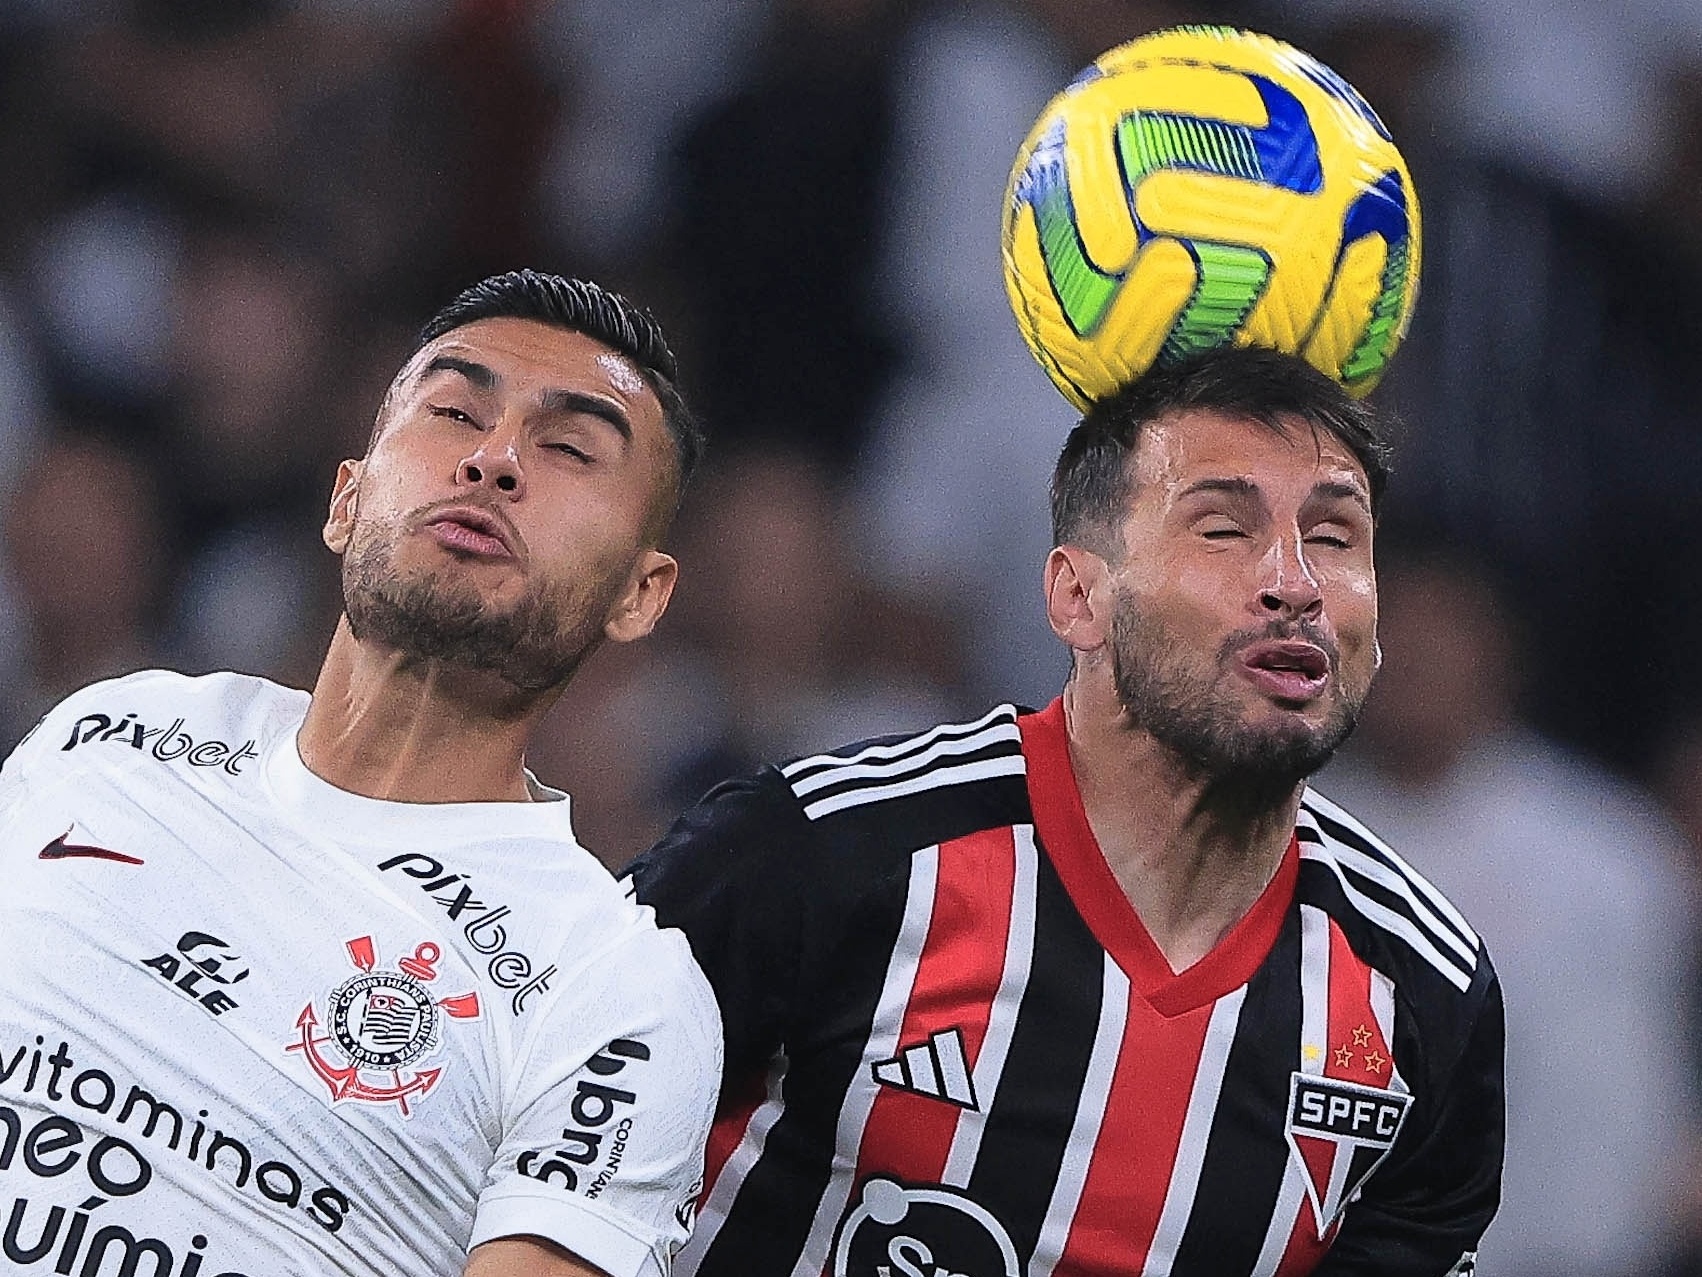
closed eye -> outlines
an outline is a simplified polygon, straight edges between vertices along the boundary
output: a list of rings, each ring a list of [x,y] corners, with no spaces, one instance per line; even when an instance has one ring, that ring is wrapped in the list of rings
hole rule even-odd
[[[579,461],[587,462],[591,460],[590,455],[576,445],[558,442],[543,445],[548,450],[558,452],[570,456]]]
[[[479,424],[472,416],[460,409],[445,405],[430,405],[429,410],[432,415],[475,426]]]

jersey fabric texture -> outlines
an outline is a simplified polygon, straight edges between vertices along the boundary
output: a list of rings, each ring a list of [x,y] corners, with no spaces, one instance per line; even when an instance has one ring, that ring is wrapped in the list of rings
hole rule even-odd
[[[1061,701],[1037,715],[1002,707],[978,721],[801,760],[723,785],[685,816],[632,870],[639,897],[687,934],[721,1001],[729,1065],[697,1231],[674,1270],[692,1277],[988,1277],[1291,1277],[1304,1273],[1431,1277],[1472,1272],[1474,1245],[1496,1209],[1502,1150],[1502,1010],[1497,980],[1476,934],[1435,890],[1346,814],[1308,790],[1286,858],[1260,900],[1203,961],[1174,975],[1115,881],[1092,836],[1069,763]]]
[[[661,1277],[687,1231],[718,1083],[720,1032],[712,995],[679,933],[664,931],[572,837],[568,801],[430,805],[374,801],[332,787],[305,768],[294,744],[309,698],[252,677],[149,672],[85,688],[50,713],[0,770],[0,1244],[6,1272],[207,1277],[460,1274],[471,1245],[517,1233],[549,1238],[615,1277]]]

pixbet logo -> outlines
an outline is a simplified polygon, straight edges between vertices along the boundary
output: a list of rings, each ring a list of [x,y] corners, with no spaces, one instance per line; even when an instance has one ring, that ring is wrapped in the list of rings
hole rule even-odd
[[[488,957],[488,977],[501,988],[516,990],[511,1000],[511,1010],[519,1016],[532,996],[546,990],[557,969],[553,964],[535,974],[531,957],[508,946],[508,936],[502,920],[512,913],[507,905],[490,905],[475,896],[467,874],[448,871],[440,861],[419,853],[403,853],[378,863],[380,872],[398,872],[413,879],[446,913],[451,920],[462,923],[464,936],[473,948]]]
[[[546,1183],[558,1182],[569,1191],[579,1190],[581,1172],[603,1159],[604,1164],[585,1190],[586,1197],[597,1197],[620,1170],[633,1120],[626,1115],[615,1121],[622,1108],[636,1103],[636,1092],[603,1082],[581,1078],[576,1084],[569,1111],[574,1125],[563,1129],[558,1146],[548,1151],[528,1150],[518,1157],[515,1168],[522,1174]],[[648,1061],[651,1054],[647,1044],[620,1037],[590,1058],[585,1068],[599,1077],[612,1078],[624,1071],[630,1061]],[[606,1157],[602,1146],[606,1137],[611,1141]]]
[[[168,762],[182,760],[191,766],[206,769],[220,768],[232,776],[242,775],[240,763],[258,756],[257,742],[249,739],[236,746],[218,739],[196,740],[184,730],[185,718],[177,717],[165,728],[149,727],[129,712],[116,721],[104,713],[92,713],[77,720],[61,750],[69,751],[92,742],[113,742],[151,753],[156,760]]]

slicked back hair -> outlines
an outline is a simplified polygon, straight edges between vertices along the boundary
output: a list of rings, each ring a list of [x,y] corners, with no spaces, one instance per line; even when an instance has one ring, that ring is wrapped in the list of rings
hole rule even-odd
[[[1389,446],[1380,414],[1300,358],[1265,348],[1231,346],[1204,351],[1143,375],[1093,405],[1069,435],[1054,470],[1051,491],[1052,532],[1054,545],[1080,544],[1106,552],[1119,549],[1114,534],[1131,496],[1135,478],[1133,458],[1146,427],[1165,416],[1188,411],[1208,411],[1257,423],[1278,434],[1289,434],[1293,418],[1335,437],[1352,453],[1366,473],[1373,512],[1377,507],[1388,477]]]
[[[521,318],[584,334],[612,348],[634,364],[658,398],[675,450],[677,463],[672,508],[676,506],[705,452],[705,433],[679,391],[677,361],[658,323],[645,308],[593,282],[523,268],[487,278],[465,289],[426,322],[415,341],[414,353],[445,333],[487,318]]]

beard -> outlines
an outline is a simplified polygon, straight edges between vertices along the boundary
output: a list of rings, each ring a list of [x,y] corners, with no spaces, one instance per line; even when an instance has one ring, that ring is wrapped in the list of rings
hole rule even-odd
[[[402,571],[394,567],[395,550],[406,521],[391,526],[357,522],[342,567],[344,611],[355,639],[397,650],[415,661],[440,663],[466,671],[493,675],[523,694],[539,694],[566,684],[580,663],[602,640],[602,621],[623,583],[611,574],[595,598],[570,590],[551,591],[534,582],[514,605],[495,611],[471,585],[426,570]]]
[[[1276,621],[1231,633],[1206,665],[1163,622],[1141,613],[1126,596],[1119,598],[1112,629],[1112,671],[1118,698],[1133,727],[1144,730],[1176,755],[1191,772],[1235,784],[1256,801],[1281,799],[1325,764],[1352,733],[1366,690],[1350,691],[1341,682],[1337,645],[1309,623]],[[1267,723],[1251,721],[1233,690],[1231,665],[1237,653],[1253,641],[1301,638],[1326,652],[1332,674],[1332,701],[1323,722],[1309,723],[1296,714],[1284,714]]]

